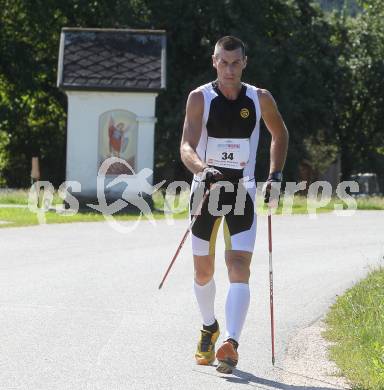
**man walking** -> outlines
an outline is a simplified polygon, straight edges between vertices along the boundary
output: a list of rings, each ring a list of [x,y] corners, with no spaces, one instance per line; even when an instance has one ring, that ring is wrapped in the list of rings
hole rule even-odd
[[[186,166],[194,175],[191,191],[190,208],[193,215],[201,188],[212,188],[209,200],[204,203],[192,230],[192,245],[195,275],[194,280],[194,290],[203,321],[203,326],[195,357],[198,364],[207,365],[213,363],[216,357],[219,363],[216,370],[229,374],[239,361],[238,349],[240,336],[246,317],[250,300],[249,281],[251,260],[256,234],[256,216],[254,209],[256,186],[254,177],[260,120],[263,119],[272,136],[270,152],[270,166],[269,183],[281,181],[288,145],[288,133],[272,95],[267,91],[240,81],[247,62],[244,43],[236,37],[226,36],[217,41],[212,58],[213,66],[217,72],[217,80],[204,85],[189,93],[180,151],[182,160]],[[217,233],[222,217],[216,212],[212,212],[212,198],[215,186],[210,187],[212,183],[219,187],[217,209],[230,206],[230,210],[224,216],[225,257],[230,284],[226,301],[225,313],[226,317],[226,334],[223,343],[215,354],[215,345],[220,333],[214,310],[214,304],[216,288],[214,279],[215,243]],[[238,204],[240,197],[243,201],[239,211]],[[228,182],[229,186],[221,184],[221,180]]]

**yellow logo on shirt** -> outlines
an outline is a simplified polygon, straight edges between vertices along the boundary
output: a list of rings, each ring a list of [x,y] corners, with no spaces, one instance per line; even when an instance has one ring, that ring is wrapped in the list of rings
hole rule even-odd
[[[242,108],[240,111],[240,116],[245,119],[249,117],[249,110],[246,108]]]

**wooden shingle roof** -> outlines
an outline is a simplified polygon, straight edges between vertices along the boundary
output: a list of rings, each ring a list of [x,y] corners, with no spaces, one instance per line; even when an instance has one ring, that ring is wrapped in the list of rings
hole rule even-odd
[[[166,41],[165,30],[132,30],[63,28],[61,35],[58,72],[58,87],[65,90],[97,90],[120,91],[158,91],[165,88],[166,80],[165,58],[166,54]]]

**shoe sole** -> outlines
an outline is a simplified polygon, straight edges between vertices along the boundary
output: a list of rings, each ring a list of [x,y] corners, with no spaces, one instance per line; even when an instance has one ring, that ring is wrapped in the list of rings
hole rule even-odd
[[[213,360],[209,360],[202,358],[196,358],[196,361],[197,365],[204,365],[208,366],[209,365],[213,365],[211,364],[215,361]]]
[[[232,373],[237,364],[237,362],[232,359],[228,358],[224,360],[220,360],[216,370],[221,373],[230,374]]]
[[[195,358],[197,365],[212,365],[214,363],[215,359],[215,350],[213,350],[213,358],[209,359],[201,357],[195,356]]]

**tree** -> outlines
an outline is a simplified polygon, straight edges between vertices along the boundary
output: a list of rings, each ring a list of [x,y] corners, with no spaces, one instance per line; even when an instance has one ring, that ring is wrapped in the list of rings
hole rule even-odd
[[[8,139],[1,144],[7,159],[7,166],[0,166],[0,176],[9,186],[26,187],[29,183],[31,157],[37,155],[41,158],[42,179],[51,180],[56,186],[64,180],[65,170],[66,128],[66,99],[64,94],[56,88],[58,50],[61,30],[62,26],[87,27],[124,27],[131,23],[131,27],[144,27],[145,14],[139,1],[102,1],[86,2],[75,0],[63,2],[56,0],[41,1],[27,0],[0,0],[1,13],[0,44],[0,132],[8,134]]]
[[[326,17],[318,5],[307,0],[116,0],[69,0],[65,2],[57,0],[0,0],[1,12],[0,23],[0,177],[10,186],[25,186],[29,184],[30,157],[36,153],[40,154],[43,177],[57,185],[65,179],[66,96],[56,88],[57,59],[61,27],[162,28],[167,30],[167,56],[168,86],[157,99],[156,168],[160,176],[171,166],[172,176],[178,173],[185,176],[179,156],[179,146],[186,99],[190,90],[214,78],[211,62],[212,47],[219,37],[230,34],[237,35],[247,43],[249,64],[245,72],[245,81],[270,90],[276,99],[291,134],[289,153],[284,176],[289,180],[297,179],[297,163],[313,155],[307,146],[317,142],[336,147],[341,151],[345,176],[357,169],[379,169],[382,158],[382,143],[379,131],[382,123],[381,96],[383,78],[383,11],[379,0],[360,2],[363,12],[354,18],[338,13]],[[257,179],[264,179],[268,171],[269,157],[269,133],[262,129],[256,175]]]
[[[360,171],[372,171],[382,175],[384,169],[383,134],[384,112],[382,108],[384,101],[383,91],[384,85],[384,8],[379,0],[372,0],[359,2],[364,11],[355,18],[351,18],[341,14],[334,14],[334,22],[337,28],[332,42],[339,52],[338,61],[336,72],[338,82],[333,99],[334,105],[333,113],[334,117],[333,126],[341,154],[342,170],[344,178],[348,178],[351,173],[356,173]]]
[[[261,0],[256,2],[247,0],[209,1],[164,1],[161,8],[155,8],[156,0],[147,0],[146,4],[151,16],[153,24],[168,31],[168,43],[169,77],[168,88],[159,99],[159,120],[156,146],[158,167],[169,165],[171,160],[177,167],[179,163],[178,146],[180,140],[184,108],[188,92],[199,85],[213,79],[214,75],[211,65],[211,56],[214,44],[219,37],[230,34],[238,36],[247,43],[249,62],[245,74],[245,80],[270,90],[277,101],[291,133],[291,140],[286,169],[286,179],[295,179],[297,175],[297,167],[300,160],[306,157],[303,137],[317,132],[324,128],[329,129],[332,121],[327,114],[331,106],[330,96],[332,91],[331,76],[337,61],[333,48],[328,44],[334,30],[324,19],[319,7],[314,7],[306,1],[289,2],[277,0]],[[263,128],[260,140],[257,179],[265,179],[269,168],[269,135]]]

